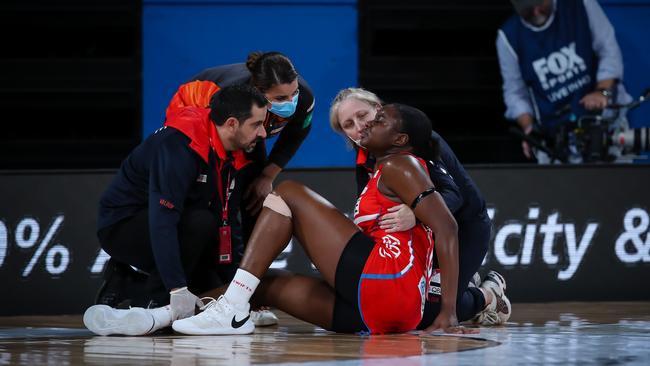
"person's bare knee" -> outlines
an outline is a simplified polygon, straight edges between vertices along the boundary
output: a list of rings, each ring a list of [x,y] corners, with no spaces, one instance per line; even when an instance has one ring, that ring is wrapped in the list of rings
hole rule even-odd
[[[291,211],[293,218],[297,215],[297,210],[309,201],[305,199],[308,195],[308,188],[300,182],[290,180],[286,180],[276,186],[271,194],[275,194],[278,195]]]
[[[316,206],[331,209],[335,209],[335,207],[327,200],[303,184],[295,181],[287,180],[279,184],[274,190],[275,193],[279,195],[291,210],[294,216],[304,208],[311,208]]]
[[[297,195],[304,191],[305,187],[302,183],[295,181],[289,180],[285,180],[279,184],[275,187],[274,192],[281,197],[286,201],[290,201]]]
[[[266,207],[271,210],[275,212],[288,218],[292,218],[292,212],[287,204],[280,195],[275,192],[270,192],[272,193],[268,194],[263,203],[263,207]]]

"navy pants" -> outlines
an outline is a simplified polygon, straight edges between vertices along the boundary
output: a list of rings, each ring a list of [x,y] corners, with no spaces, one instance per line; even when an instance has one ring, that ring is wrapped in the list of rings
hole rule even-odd
[[[234,246],[241,241],[233,236],[233,263],[226,265],[217,265],[218,232],[219,222],[214,213],[206,209],[188,207],[182,213],[178,228],[181,261],[187,278],[189,290],[197,295],[206,291],[229,283],[237,269],[242,256],[243,248]],[[111,257],[111,261],[124,265],[133,266],[147,273],[143,284],[133,280],[132,286],[143,292],[137,299],[133,299],[132,306],[145,306],[151,301],[163,305],[168,303],[169,289],[166,289],[159,275],[154,258],[149,232],[148,214],[146,210],[142,210],[135,215],[99,231],[98,235],[101,246]]]

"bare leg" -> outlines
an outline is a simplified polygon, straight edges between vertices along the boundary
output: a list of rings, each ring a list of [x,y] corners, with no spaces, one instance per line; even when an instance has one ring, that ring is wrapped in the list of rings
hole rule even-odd
[[[334,289],[321,279],[286,272],[269,274],[263,278],[255,293],[252,301],[277,308],[297,318],[319,326],[325,329],[331,329],[335,300],[335,294]]]
[[[240,267],[257,277],[261,279],[273,261],[281,251],[285,248],[293,233],[299,240],[307,254],[321,273],[324,279],[330,286],[334,288],[336,269],[341,255],[347,243],[354,234],[359,231],[358,227],[322,197],[300,183],[285,181],[278,186],[275,191],[288,205],[292,213],[292,219],[282,215],[265,207],[260,215],[247,246]]]
[[[334,291],[326,282],[321,279],[295,274],[288,271],[276,269],[270,269],[262,279],[251,300],[251,308],[254,309],[263,306],[272,306],[300,319],[327,329],[331,329],[331,315],[334,309],[335,297]],[[225,293],[227,286],[222,286],[201,294],[201,297],[217,298]]]
[[[246,248],[240,267],[258,278],[262,278],[275,258],[287,245],[293,234],[297,237],[311,260],[320,271],[324,280],[296,275],[271,275],[264,277],[256,292],[255,300],[258,304],[271,305],[301,319],[320,326],[326,329],[331,329],[336,296],[334,290],[336,271],[341,254],[351,237],[359,231],[358,227],[323,198],[303,185],[295,182],[285,181],[276,188],[275,193],[283,199],[291,211],[291,219],[266,207],[262,210]]]

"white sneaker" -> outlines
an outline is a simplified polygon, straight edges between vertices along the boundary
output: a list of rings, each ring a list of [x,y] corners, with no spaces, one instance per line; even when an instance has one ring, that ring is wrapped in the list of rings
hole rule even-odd
[[[512,309],[509,299],[505,296],[506,282],[502,275],[495,271],[490,271],[484,279],[480,286],[482,290],[491,292],[493,296],[491,302],[487,304],[486,308],[482,311],[474,318],[474,322],[483,325],[500,325],[505,323],[510,318]]]
[[[223,295],[216,300],[212,299],[209,303],[202,308],[203,312],[191,317],[174,321],[171,327],[177,332],[190,335],[223,335],[246,334],[253,333],[255,326],[251,320],[250,307],[248,303],[240,307],[229,303]]]
[[[256,327],[261,327],[274,325],[278,325],[278,318],[274,313],[269,310],[259,310],[250,312],[251,320]]]
[[[480,287],[481,282],[481,278],[479,273],[477,271],[472,277],[469,282],[468,284],[468,288],[476,288]]]
[[[84,324],[89,330],[98,335],[109,335],[113,334],[128,335],[143,335],[148,333],[153,329],[155,322],[153,315],[145,309],[136,307],[128,309],[115,309],[106,305],[94,305],[87,309],[83,317]]]

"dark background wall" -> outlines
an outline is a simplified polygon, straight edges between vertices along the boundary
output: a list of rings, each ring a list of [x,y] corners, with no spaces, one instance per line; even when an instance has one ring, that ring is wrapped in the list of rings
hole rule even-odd
[[[61,168],[84,167],[116,167],[130,149],[141,141],[141,79],[140,2],[129,0],[101,0],[91,1],[69,0],[35,0],[25,1],[11,0],[3,3],[0,13],[0,30],[4,44],[0,48],[0,104],[2,127],[0,134],[0,169]]]
[[[360,85],[376,92],[388,101],[397,101],[418,106],[432,119],[435,130],[442,134],[459,155],[461,160],[468,163],[487,162],[524,162],[517,140],[507,133],[509,123],[502,117],[504,110],[500,86],[501,82],[495,48],[496,30],[513,12],[509,1],[486,0],[471,1],[363,0],[359,2],[360,52]]]
[[[352,163],[352,152],[344,150],[344,142],[327,127],[327,112],[331,98],[340,89],[357,84],[377,92],[384,99],[412,104],[426,111],[464,163],[488,163],[521,162],[518,140],[507,133],[508,122],[503,119],[500,79],[494,43],[498,26],[512,13],[508,0],[291,0],[287,1],[225,0],[96,0],[91,2],[80,0],[4,1],[0,15],[3,46],[0,50],[0,104],[3,126],[0,136],[0,169],[81,168],[115,168],[134,146],[162,123],[165,106],[178,85],[206,66],[243,61],[249,51],[278,49],[289,54],[314,89],[318,100],[313,132],[290,165],[294,167],[344,167]],[[623,52],[628,90],[636,96],[649,84],[650,44],[645,37],[650,11],[650,0],[599,0],[615,28]],[[650,125],[650,104],[630,114],[634,126]]]

